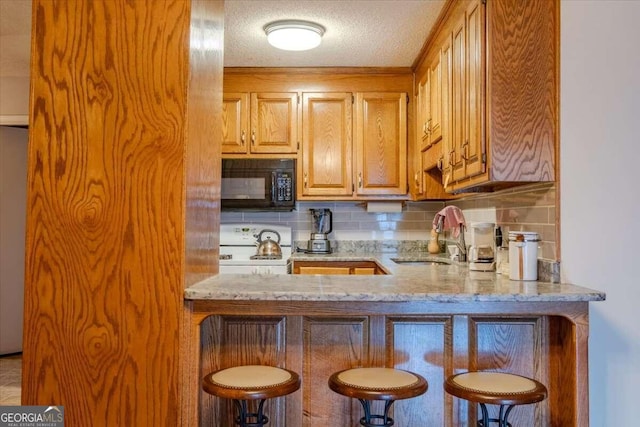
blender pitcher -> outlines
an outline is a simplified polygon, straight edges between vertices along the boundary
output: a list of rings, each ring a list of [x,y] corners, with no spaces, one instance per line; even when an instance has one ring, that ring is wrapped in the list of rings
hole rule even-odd
[[[331,253],[330,243],[327,237],[332,230],[332,213],[330,209],[325,208],[321,209],[309,209],[311,216],[311,237],[308,243],[308,247],[307,252],[312,253]]]

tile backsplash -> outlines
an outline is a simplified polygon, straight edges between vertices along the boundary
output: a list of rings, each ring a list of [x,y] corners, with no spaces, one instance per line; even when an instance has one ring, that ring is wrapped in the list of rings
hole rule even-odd
[[[462,209],[467,222],[493,222],[500,226],[503,234],[503,246],[508,246],[508,231],[529,231],[538,233],[541,240],[539,247],[538,258],[557,260],[556,247],[557,238],[556,233],[556,187],[554,183],[546,183],[544,184],[534,184],[491,193],[479,193],[449,204],[455,205]]]
[[[309,239],[311,218],[308,209],[313,208],[329,208],[333,213],[333,230],[329,240],[428,240],[434,215],[447,204],[456,205],[462,209],[467,222],[493,222],[502,228],[505,247],[507,243],[508,230],[533,231],[539,233],[541,240],[539,258],[556,260],[556,205],[555,184],[536,184],[490,193],[476,193],[465,196],[462,200],[443,202],[405,202],[401,213],[379,213],[367,212],[366,203],[360,202],[298,202],[296,211],[288,212],[222,212],[221,222],[236,222],[263,223],[286,225],[292,228],[294,241],[305,241]],[[449,237],[446,232],[444,237],[448,241]]]

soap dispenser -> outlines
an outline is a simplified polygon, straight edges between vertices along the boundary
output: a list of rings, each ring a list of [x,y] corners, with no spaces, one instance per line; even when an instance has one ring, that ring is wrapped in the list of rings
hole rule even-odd
[[[438,233],[435,229],[431,229],[431,238],[428,244],[427,249],[430,254],[436,254],[440,252],[440,246],[438,240]]]

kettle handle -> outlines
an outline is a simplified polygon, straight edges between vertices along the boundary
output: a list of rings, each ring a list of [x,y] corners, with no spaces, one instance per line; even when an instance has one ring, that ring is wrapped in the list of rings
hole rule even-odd
[[[277,237],[277,243],[279,244],[281,240],[281,236],[280,235],[277,231],[270,229],[264,229],[256,236],[258,240],[258,244],[259,243],[263,242],[261,238],[263,233],[268,232],[274,233]]]

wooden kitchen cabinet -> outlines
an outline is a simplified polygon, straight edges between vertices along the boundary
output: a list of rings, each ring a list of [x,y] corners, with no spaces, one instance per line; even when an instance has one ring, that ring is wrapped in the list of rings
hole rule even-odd
[[[384,270],[374,261],[293,261],[292,270],[292,274],[314,274],[337,275],[373,275],[386,274]]]
[[[455,23],[452,38],[452,75],[451,84],[452,96],[451,115],[452,137],[450,141],[450,151],[451,181],[456,182],[475,176],[486,171],[486,158],[485,139],[483,134],[484,128],[482,121],[483,103],[485,93],[484,68],[484,53],[485,45],[484,40],[485,16],[483,6],[480,0],[472,2]]]
[[[431,86],[430,77],[430,69],[427,69],[425,73],[421,76],[415,76],[418,82],[416,94],[416,136],[419,142],[416,145],[417,150],[420,151],[427,148],[431,143],[429,131],[430,101],[430,90]]]
[[[305,315],[285,314],[294,310],[289,307],[279,315],[223,315],[211,316],[203,322],[212,330],[205,335],[203,373],[240,364],[267,364],[291,369],[299,373],[302,381],[301,390],[288,396],[267,400],[266,407],[274,427],[295,426],[357,426],[362,410],[359,403],[337,398],[326,384],[330,375],[338,370],[361,366],[385,366],[411,370],[427,378],[434,389],[419,397],[399,401],[394,404],[393,417],[400,426],[444,426],[475,425],[478,411],[474,406],[449,397],[440,386],[449,375],[462,370],[490,370],[514,372],[552,384],[554,374],[550,368],[559,356],[551,350],[553,343],[546,337],[570,323],[563,318],[537,315],[471,315],[439,313],[397,314],[376,313],[382,306],[371,304],[370,310],[350,313],[346,310],[333,309],[329,315],[311,308],[305,310]],[[552,425],[550,411],[566,414],[566,407],[555,406],[567,396],[555,394],[539,404],[519,407],[510,417],[514,425],[538,427]],[[227,401],[204,396],[201,425],[231,425],[235,408]],[[570,425],[568,414],[555,416],[558,425]]]
[[[294,92],[250,93],[240,93],[230,92],[223,95],[223,133],[222,154],[293,154],[297,153],[298,137],[298,94]]]
[[[301,155],[301,170],[299,174],[302,178],[301,192],[302,196],[351,196],[353,192],[353,181],[352,160],[353,154],[352,131],[352,100],[354,96],[350,93],[341,92],[339,93],[304,93],[302,97],[303,123]]]
[[[439,49],[435,49],[429,60],[429,65],[420,79],[418,84],[417,103],[417,122],[418,126],[417,130],[417,134],[421,136],[420,150],[423,151],[442,138],[442,80],[441,53]]]
[[[407,93],[372,92],[372,93],[356,93],[355,144],[355,156],[356,161],[355,176],[356,183],[355,196],[398,196],[407,195]]]
[[[446,38],[432,49],[431,48],[423,76],[417,89],[418,127],[416,135],[422,135],[413,149],[415,154],[413,158],[414,200],[444,200],[457,197],[446,192],[442,184],[442,171],[448,157],[444,149],[450,136],[449,119],[450,114],[449,91],[451,55],[451,38]]]
[[[387,92],[361,92],[354,95],[350,93],[303,93],[303,123],[302,128],[301,169],[299,173],[302,182],[299,200],[320,200],[329,198],[342,200],[407,195],[407,93]],[[353,114],[353,102],[355,102],[355,118]]]
[[[249,125],[249,93],[225,93],[223,96],[222,121],[222,131],[223,135],[222,144],[222,153],[247,153],[249,149],[248,141]]]
[[[555,161],[558,133],[558,65],[559,9],[558,2],[515,2],[508,0],[462,0],[451,4],[427,45],[427,49],[415,69],[417,77],[432,69],[434,50],[440,50],[442,87],[442,145],[442,189],[450,194],[471,191],[489,191],[531,182],[547,182],[555,180]],[[414,170],[414,178],[419,179],[417,172],[427,170],[433,176],[438,175],[433,169],[429,170],[418,164]],[[418,200],[428,198],[424,190],[415,192]],[[417,79],[415,91],[419,96],[421,79]],[[450,64],[444,63],[448,56]]]

